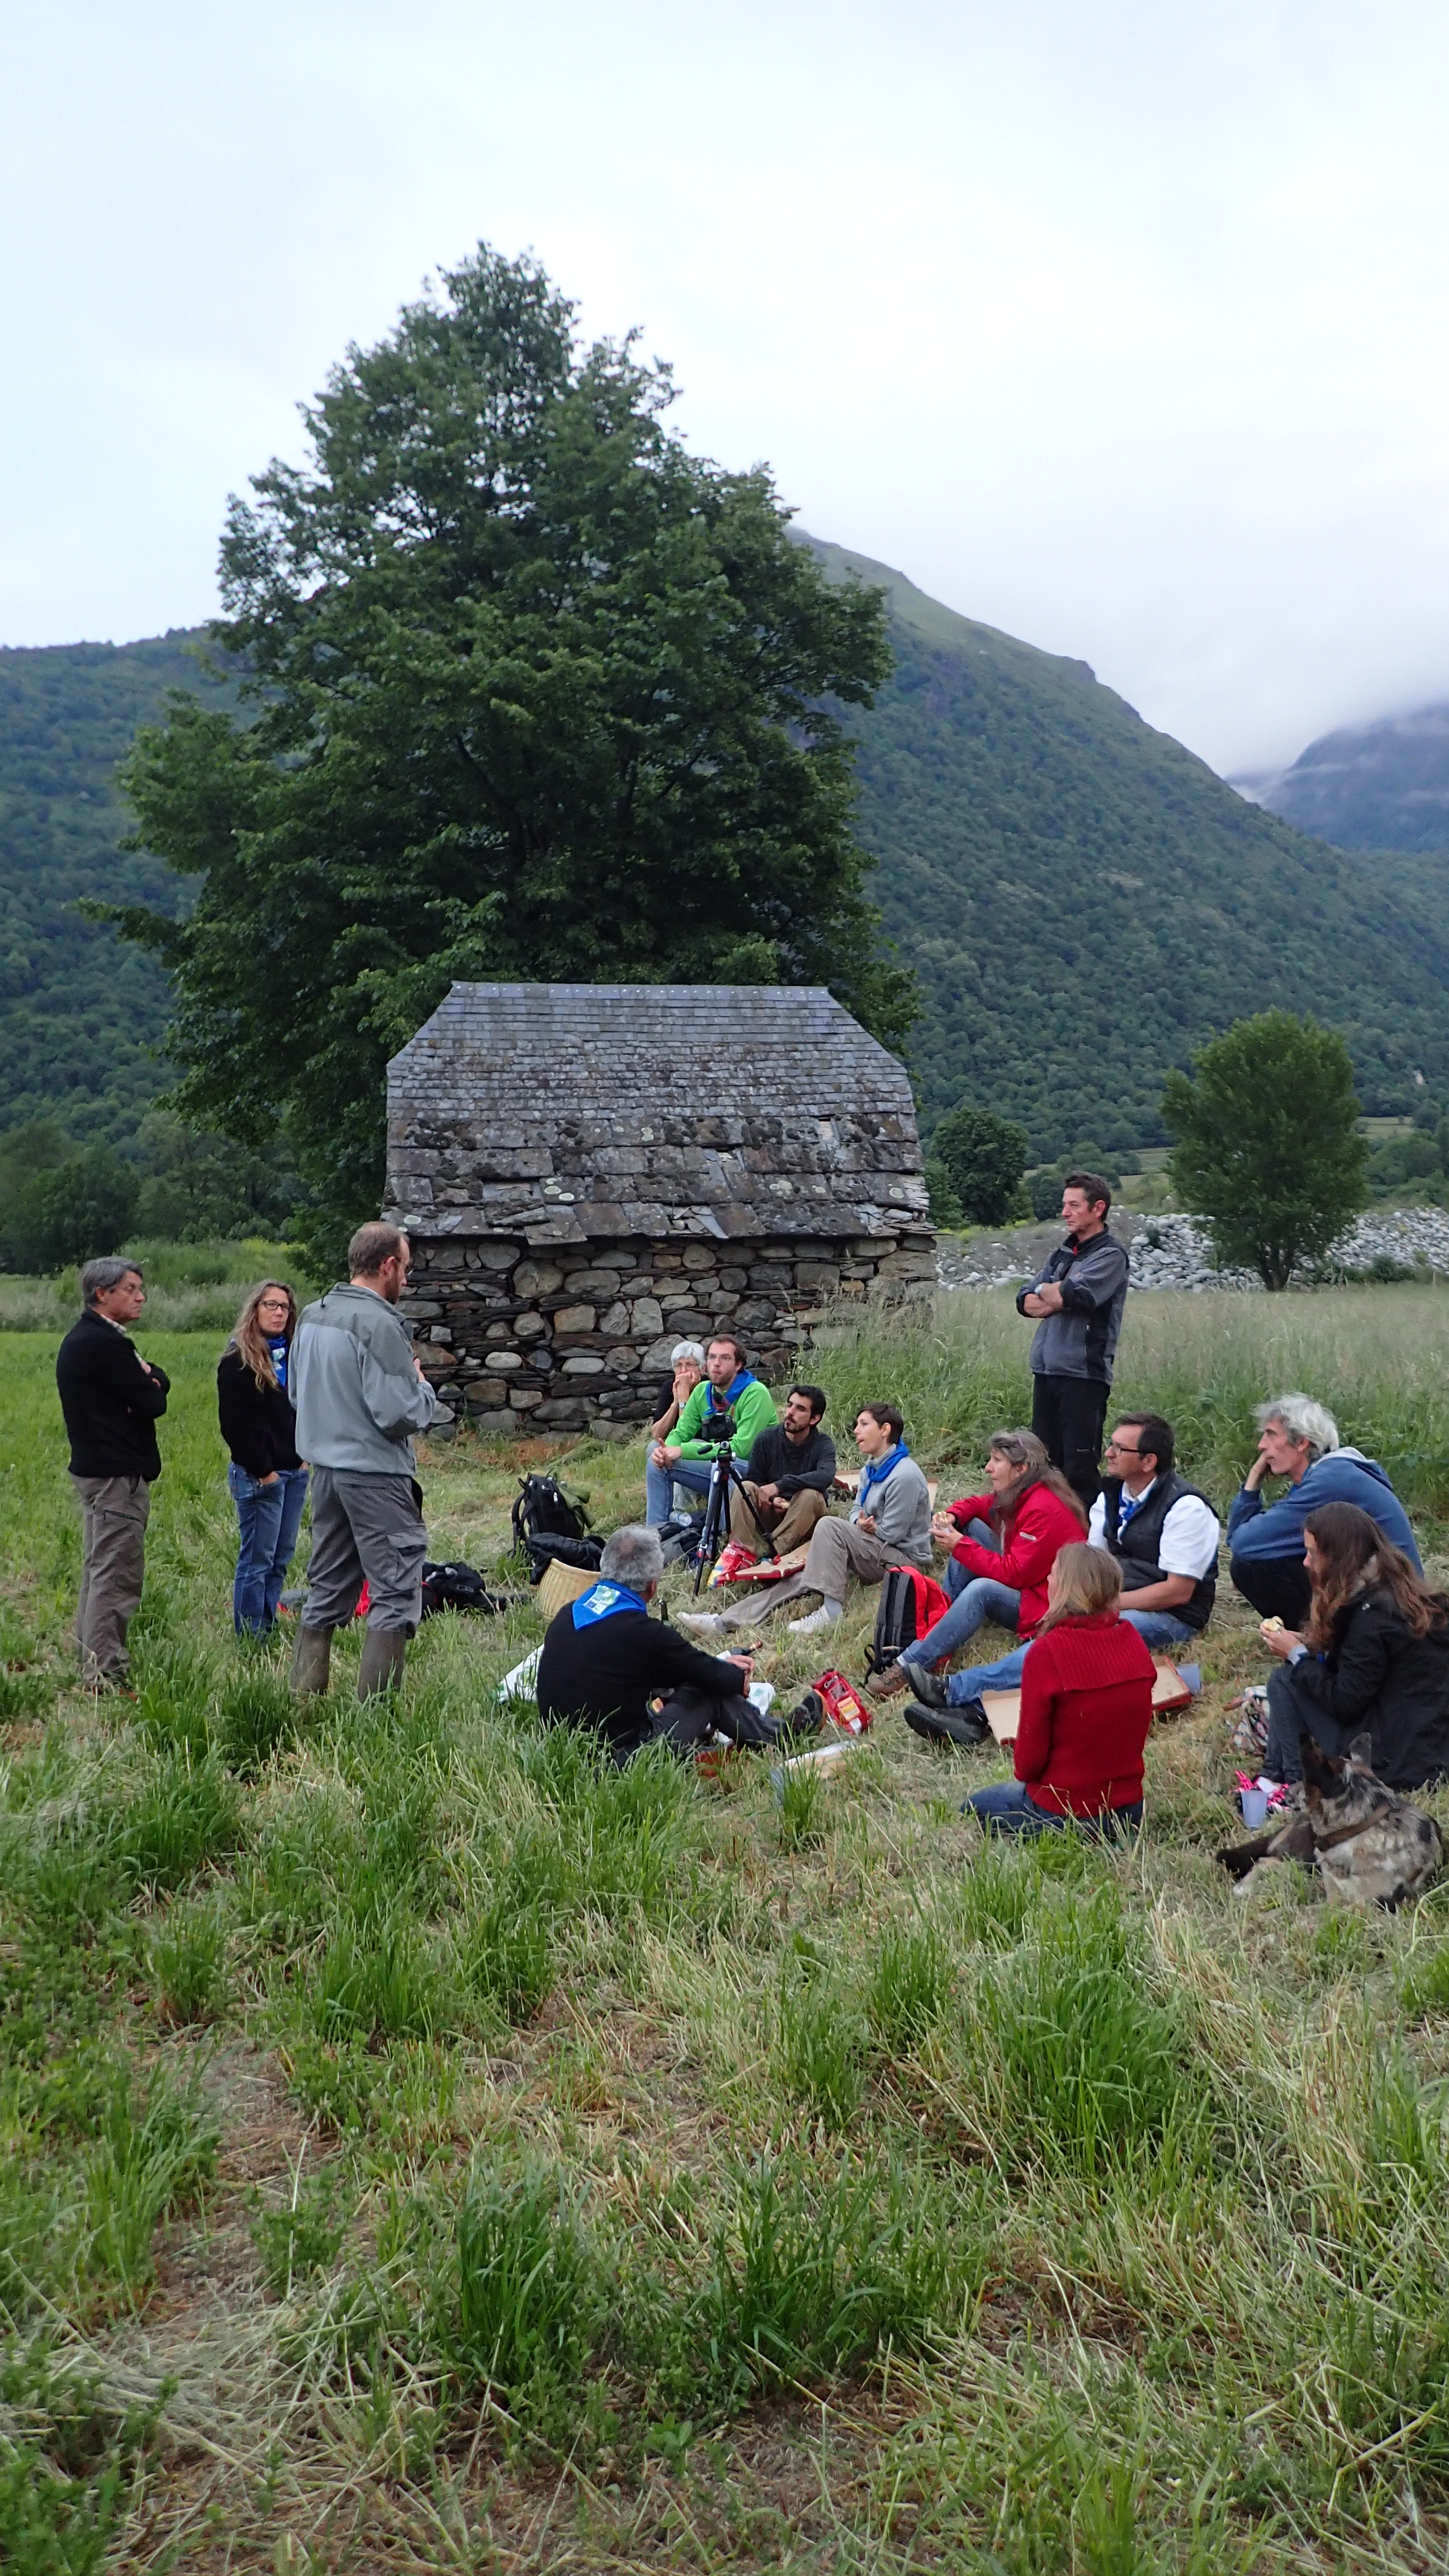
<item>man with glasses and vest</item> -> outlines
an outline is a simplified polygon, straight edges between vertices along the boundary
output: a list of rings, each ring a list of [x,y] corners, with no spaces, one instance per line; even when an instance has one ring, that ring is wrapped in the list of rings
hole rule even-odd
[[[1136,1628],[1149,1648],[1168,1649],[1186,1642],[1206,1628],[1215,1598],[1220,1521],[1205,1497],[1174,1469],[1175,1445],[1173,1427],[1161,1417],[1149,1413],[1120,1416],[1106,1447],[1104,1485],[1091,1510],[1088,1541],[1119,1559],[1124,1586],[1119,1615]]]

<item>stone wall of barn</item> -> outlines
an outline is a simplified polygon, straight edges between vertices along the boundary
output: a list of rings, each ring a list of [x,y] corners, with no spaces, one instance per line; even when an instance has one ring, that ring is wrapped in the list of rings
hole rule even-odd
[[[633,1436],[648,1419],[674,1343],[727,1326],[745,1343],[758,1374],[777,1386],[800,1367],[813,1330],[831,1314],[859,1312],[870,1304],[929,1301],[935,1289],[934,1235],[912,1226],[897,1233],[843,1240],[600,1242],[536,1251],[517,1241],[412,1235],[413,1271],[406,1306],[425,1371],[455,1415],[491,1434],[593,1428],[618,1439]]]

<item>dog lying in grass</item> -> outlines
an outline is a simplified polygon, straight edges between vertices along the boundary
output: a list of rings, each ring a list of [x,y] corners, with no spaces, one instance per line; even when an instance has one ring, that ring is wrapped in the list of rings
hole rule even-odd
[[[1346,1758],[1328,1758],[1305,1730],[1300,1741],[1306,1804],[1283,1825],[1216,1856],[1237,1882],[1235,1893],[1241,1895],[1276,1861],[1295,1860],[1318,1867],[1330,1906],[1393,1910],[1427,1886],[1444,1862],[1444,1841],[1438,1824],[1377,1780],[1370,1766],[1371,1739],[1367,1733],[1354,1738]]]

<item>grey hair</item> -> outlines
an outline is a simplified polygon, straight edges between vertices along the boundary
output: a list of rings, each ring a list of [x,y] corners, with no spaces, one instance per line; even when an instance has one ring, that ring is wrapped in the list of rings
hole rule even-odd
[[[659,1582],[664,1569],[662,1545],[656,1530],[643,1525],[626,1525],[612,1534],[603,1546],[600,1562],[600,1577],[641,1593],[648,1584]]]
[[[1310,1463],[1340,1447],[1340,1435],[1335,1420],[1324,1407],[1300,1391],[1283,1395],[1256,1408],[1255,1418],[1261,1431],[1271,1422],[1277,1422],[1293,1441],[1307,1443],[1311,1451]]]
[[[135,1275],[144,1281],[144,1271],[139,1261],[113,1256],[94,1259],[83,1268],[80,1279],[80,1289],[84,1307],[90,1308],[94,1306],[97,1295],[115,1289],[128,1275]]]
[[[703,1347],[698,1341],[682,1340],[675,1345],[670,1355],[671,1366],[676,1366],[684,1360],[694,1361],[703,1376],[706,1368],[706,1355]]]

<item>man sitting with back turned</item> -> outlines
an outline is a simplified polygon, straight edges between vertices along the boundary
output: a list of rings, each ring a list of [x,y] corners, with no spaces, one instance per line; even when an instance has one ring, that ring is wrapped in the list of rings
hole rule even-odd
[[[770,1391],[748,1370],[744,1347],[731,1333],[718,1333],[710,1339],[705,1352],[706,1377],[685,1400],[675,1428],[667,1441],[654,1442],[646,1456],[646,1520],[656,1527],[670,1518],[674,1484],[702,1497],[708,1490],[712,1463],[726,1441],[735,1453],[747,1453],[759,1432],[778,1419]]]
[[[709,1657],[647,1611],[663,1573],[662,1545],[655,1529],[629,1525],[615,1533],[603,1547],[598,1581],[555,1616],[546,1633],[538,1669],[537,1701],[545,1725],[567,1724],[595,1734],[620,1766],[649,1741],[664,1740],[683,1752],[721,1735],[740,1745],[773,1745],[787,1727],[760,1715],[747,1695],[752,1669],[751,1656]],[[803,1706],[789,1723],[789,1732],[816,1731],[823,1718],[817,1704]]]
[[[1233,1586],[1265,1620],[1278,1615],[1290,1630],[1304,1627],[1310,1609],[1310,1583],[1304,1564],[1304,1522],[1310,1513],[1328,1502],[1350,1502],[1365,1511],[1420,1572],[1421,1561],[1410,1523],[1382,1467],[1357,1449],[1340,1446],[1337,1424],[1325,1408],[1302,1393],[1289,1393],[1258,1407],[1259,1452],[1229,1510],[1227,1530]],[[1260,1488],[1267,1477],[1287,1477],[1289,1490],[1265,1508]]]
[[[1175,1470],[1174,1429],[1161,1417],[1149,1413],[1121,1415],[1107,1444],[1103,1490],[1091,1508],[1088,1541],[1119,1559],[1124,1584],[1118,1616],[1136,1629],[1150,1648],[1163,1649],[1185,1642],[1206,1628],[1215,1598],[1220,1521],[1205,1497]]]
[[[798,1384],[790,1389],[782,1420],[761,1430],[750,1447],[743,1488],[731,1486],[730,1524],[732,1541],[752,1555],[786,1555],[806,1542],[823,1514],[838,1468],[833,1440],[821,1428],[828,1400],[819,1387]]]
[[[1089,1509],[1099,1490],[1100,1447],[1129,1275],[1128,1251],[1106,1230],[1112,1192],[1104,1177],[1074,1171],[1063,1182],[1062,1217],[1069,1229],[1065,1241],[1051,1256],[1036,1280],[1017,1294],[1018,1311],[1039,1324],[1029,1352],[1033,1383],[1032,1430],[1045,1444],[1049,1457]]]

